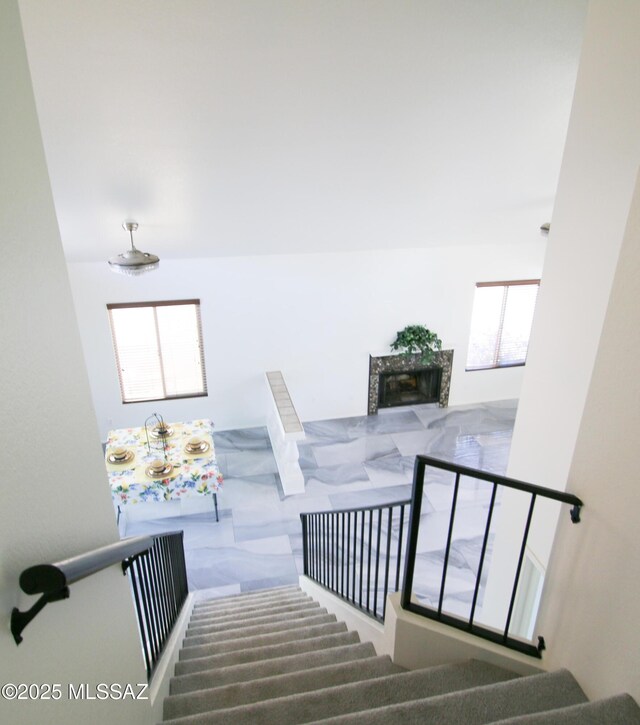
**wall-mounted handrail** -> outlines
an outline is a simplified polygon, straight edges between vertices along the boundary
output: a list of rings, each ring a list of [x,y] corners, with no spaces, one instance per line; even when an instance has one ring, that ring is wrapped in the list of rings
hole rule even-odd
[[[57,591],[114,564],[118,564],[128,557],[133,556],[149,549],[153,545],[154,536],[138,536],[128,538],[52,564],[42,564],[29,567],[22,572],[19,579],[21,589],[27,594],[49,593]]]
[[[388,591],[398,591],[401,583],[402,564],[408,526],[408,512],[411,501],[407,499],[386,504],[363,507],[305,513],[301,513],[304,574],[373,618],[384,621]]]
[[[426,456],[418,455],[415,460],[411,512],[401,604],[404,609],[533,656],[539,657],[544,645],[544,639],[539,637],[537,646],[511,635],[510,630],[536,500],[547,499],[570,505],[571,522],[579,523],[583,502],[575,495],[448,462]],[[480,625],[475,621],[483,570],[486,560],[494,510],[497,503],[497,493],[502,487],[529,494],[528,509],[521,540],[516,542],[517,562],[509,599],[505,626],[501,631]],[[482,524],[483,534],[469,616],[465,617],[445,611],[443,607],[458,499],[462,476],[491,484],[490,501]],[[445,544],[439,590],[417,598],[412,598],[417,558],[425,475],[427,468],[444,470],[455,474],[452,489],[449,522]],[[426,602],[430,599],[437,599],[437,605],[429,606]]]
[[[149,677],[188,592],[182,543],[183,531],[175,531],[156,535],[131,537],[55,563],[35,565],[24,570],[19,577],[20,588],[28,595],[42,594],[29,610],[23,612],[14,607],[11,616],[11,631],[17,645],[21,643],[23,630],[48,603],[69,598],[69,585],[116,564],[121,564],[124,574],[130,569],[132,587],[137,611],[141,637]]]

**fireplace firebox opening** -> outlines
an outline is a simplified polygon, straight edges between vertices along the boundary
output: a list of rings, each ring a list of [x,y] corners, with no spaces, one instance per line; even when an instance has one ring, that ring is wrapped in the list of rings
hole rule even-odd
[[[442,368],[426,368],[426,369],[403,372],[380,373],[378,408],[430,403],[438,403],[440,396],[440,386],[442,375]]]

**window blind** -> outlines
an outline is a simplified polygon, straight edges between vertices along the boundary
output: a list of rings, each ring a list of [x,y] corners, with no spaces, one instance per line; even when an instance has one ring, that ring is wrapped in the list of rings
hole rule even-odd
[[[486,283],[478,283],[476,287],[471,324],[471,331],[467,363],[467,370],[472,370],[523,365],[526,360],[529,339],[539,287],[539,280],[522,280],[517,281]]]
[[[186,300],[107,305],[111,328],[122,399],[126,403],[206,395],[207,391],[202,338],[199,300]]]

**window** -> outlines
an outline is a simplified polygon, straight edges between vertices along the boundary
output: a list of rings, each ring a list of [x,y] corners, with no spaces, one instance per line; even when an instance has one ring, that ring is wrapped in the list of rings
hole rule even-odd
[[[123,403],[128,403],[207,395],[206,378],[203,352],[199,300],[184,300],[107,305]]]
[[[525,365],[530,332],[540,280],[524,280],[503,282],[477,283],[472,314],[470,342],[466,370],[475,370]]]

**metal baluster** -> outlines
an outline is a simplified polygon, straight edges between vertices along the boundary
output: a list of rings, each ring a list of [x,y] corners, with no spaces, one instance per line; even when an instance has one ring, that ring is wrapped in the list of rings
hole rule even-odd
[[[340,574],[341,578],[340,591],[341,595],[344,595],[345,564],[345,559],[344,555],[345,549],[345,515],[342,511],[341,518],[341,532],[342,536],[341,541],[341,561]]]
[[[383,608],[382,617],[384,621],[386,613],[386,606],[388,593],[390,561],[391,541],[393,511],[393,507],[389,507],[388,511],[387,534],[386,559],[385,568],[385,576],[383,598]]]
[[[512,593],[503,637],[506,642],[507,639],[513,610],[523,561],[531,522],[536,498],[536,494],[531,494],[531,500],[523,537]]]
[[[303,554],[303,572],[305,576],[309,576],[308,559],[307,531],[307,518],[303,515],[301,518],[302,532]]]
[[[398,542],[397,557],[396,570],[395,591],[399,591],[400,587],[400,578],[402,546],[403,529],[404,525],[405,505],[403,504],[400,509],[400,516],[399,527]]]
[[[352,601],[355,605],[356,597],[356,584],[357,562],[357,523],[358,517],[357,512],[354,512],[354,523],[353,546],[353,565],[352,588]]]
[[[378,508],[377,538],[376,549],[375,572],[374,597],[373,600],[373,613],[375,618],[377,611],[378,593],[379,573],[380,547],[381,539],[381,530],[382,508]]]
[[[457,499],[459,487],[460,473],[456,474],[454,489],[447,541],[443,566],[443,572],[441,584],[438,608],[438,615],[441,616],[444,595],[449,556],[457,503]]]
[[[347,582],[347,586],[345,594],[346,598],[349,599],[349,574],[351,566],[351,511],[347,511],[347,577],[346,575]]]
[[[364,565],[364,522],[365,514],[364,510],[361,514],[361,533],[360,556],[360,590],[359,603],[360,607],[362,606],[363,584]]]
[[[372,526],[373,512],[370,508],[369,513],[369,531],[368,554],[367,583],[367,587],[366,608],[369,612],[370,591],[371,579],[371,566],[372,544]]]
[[[473,621],[481,582],[481,578],[488,541],[497,490],[497,486],[494,481],[492,492],[487,518],[477,573],[476,577],[476,581],[469,620],[469,629],[472,629]]]
[[[310,526],[310,535],[311,557],[311,576],[315,579],[317,578],[316,567],[317,556],[316,537],[315,533],[316,525],[316,518],[313,514],[309,516]]]
[[[415,566],[415,560],[420,523],[420,519],[424,481],[425,462],[422,458],[416,457],[414,468],[414,482],[410,515],[408,538],[405,556],[405,570],[401,600],[403,609],[409,609],[411,602],[411,595]]]

